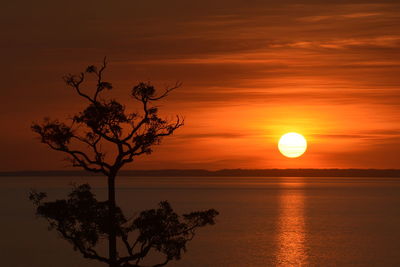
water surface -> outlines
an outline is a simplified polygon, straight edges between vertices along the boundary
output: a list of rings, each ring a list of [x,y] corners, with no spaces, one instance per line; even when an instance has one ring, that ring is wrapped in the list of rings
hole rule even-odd
[[[162,177],[120,177],[118,181],[118,202],[126,214],[136,214],[143,209],[156,207],[159,201],[168,200],[178,212],[216,208],[220,213],[215,226],[200,229],[194,240],[189,244],[188,251],[180,262],[174,262],[168,265],[177,267],[188,266],[320,266],[400,266],[400,179],[392,178],[327,178],[213,177],[168,178]],[[27,193],[31,187],[48,193],[50,198],[63,198],[70,189],[70,182],[82,183],[89,181],[100,200],[106,197],[106,181],[100,177],[2,177],[0,189],[0,208],[2,216],[0,222],[0,248],[3,266],[17,267],[22,266],[41,267],[104,266],[93,261],[82,259],[67,242],[58,237],[57,232],[48,232],[45,220],[34,217],[34,208],[27,198]]]

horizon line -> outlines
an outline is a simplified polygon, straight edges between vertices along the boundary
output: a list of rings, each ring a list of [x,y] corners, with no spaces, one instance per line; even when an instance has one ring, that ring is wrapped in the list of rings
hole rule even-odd
[[[365,168],[288,168],[284,169],[280,168],[258,169],[249,169],[238,168],[234,169],[220,169],[216,170],[198,169],[144,169],[122,170],[120,172],[120,176],[129,176],[138,175],[152,177],[157,176],[161,177],[172,176],[196,176],[200,177],[215,176],[230,176],[234,177],[253,176],[261,176],[265,177],[278,176],[290,176],[294,177],[305,176],[305,177],[309,176],[313,177],[318,176],[326,177],[330,176],[337,177],[363,177],[377,177],[381,176],[386,177],[400,177],[400,169],[387,169]],[[72,176],[78,176],[82,175],[87,176],[104,176],[104,174],[93,173],[83,170],[25,170],[21,171],[0,171],[0,177],[11,176],[63,176],[67,175]]]

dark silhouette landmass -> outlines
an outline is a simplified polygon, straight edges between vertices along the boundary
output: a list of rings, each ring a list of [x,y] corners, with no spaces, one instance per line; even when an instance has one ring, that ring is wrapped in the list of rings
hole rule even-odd
[[[120,176],[161,177],[244,177],[400,177],[400,169],[225,169],[213,171],[201,169],[162,169],[158,170],[120,170]],[[76,171],[70,170],[60,171],[54,170],[52,171],[22,171],[0,172],[0,177],[11,176],[93,176],[101,176],[101,174],[91,173],[83,171]]]

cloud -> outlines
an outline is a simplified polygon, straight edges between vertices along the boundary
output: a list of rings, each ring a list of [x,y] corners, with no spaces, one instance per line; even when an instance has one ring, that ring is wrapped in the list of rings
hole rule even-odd
[[[331,15],[324,15],[310,16],[302,17],[298,18],[298,21],[305,22],[318,22],[326,20],[331,20],[350,19],[354,19],[367,18],[386,15],[383,13],[376,12],[368,13],[363,13],[358,13],[339,14]]]
[[[382,142],[386,143],[400,140],[400,130],[369,130],[361,133],[349,134],[314,134],[313,136],[317,138],[328,139],[350,139],[363,140],[367,140],[374,141],[370,143],[373,144],[377,144]]]
[[[229,138],[227,139],[236,138],[242,138],[248,136],[245,134],[240,133],[222,132],[218,132],[216,133],[210,132],[206,133],[203,133],[199,134],[193,133],[195,134],[180,134],[176,136],[176,138],[181,139],[206,139],[211,138],[209,139],[222,138]]]

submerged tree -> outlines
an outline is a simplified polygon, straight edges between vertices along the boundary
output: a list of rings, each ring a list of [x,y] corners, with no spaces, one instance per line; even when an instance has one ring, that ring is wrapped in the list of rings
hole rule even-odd
[[[37,207],[37,214],[47,219],[52,229],[56,229],[64,239],[68,240],[85,257],[107,263],[110,267],[129,266],[139,266],[144,257],[153,249],[165,255],[165,261],[152,266],[162,266],[174,259],[180,259],[188,241],[192,239],[197,228],[214,224],[214,219],[218,212],[213,209],[186,214],[181,217],[174,213],[168,202],[161,202],[158,209],[143,211],[136,219],[128,220],[116,204],[115,195],[115,182],[118,173],[124,165],[133,162],[135,157],[152,152],[152,146],[160,144],[162,138],[173,134],[175,130],[184,125],[182,120],[178,115],[175,121],[169,121],[158,116],[158,108],[152,104],[164,98],[180,84],[167,88],[162,94],[157,94],[155,87],[148,83],[140,83],[132,88],[131,96],[140,106],[141,112],[127,112],[126,107],[114,99],[104,99],[102,93],[113,88],[111,83],[103,80],[104,71],[107,65],[105,58],[101,67],[90,66],[83,72],[78,75],[68,75],[64,77],[66,84],[88,102],[88,106],[72,118],[70,124],[46,118],[41,124],[34,123],[31,129],[41,137],[41,142],[47,144],[50,148],[67,154],[72,166],[82,168],[87,171],[102,174],[108,178],[108,200],[101,202],[96,200],[88,185],[82,185],[74,189],[67,200],[59,200],[51,202],[41,202],[47,195],[43,193],[31,192],[30,198]],[[96,83],[95,89],[91,94],[84,91],[82,87],[88,75],[94,76]],[[108,238],[108,257],[100,255],[95,249],[100,240]],[[118,240],[126,249],[126,256],[120,255],[117,251]],[[133,244],[129,238],[128,233],[138,232]],[[108,149],[106,154],[104,147]]]

